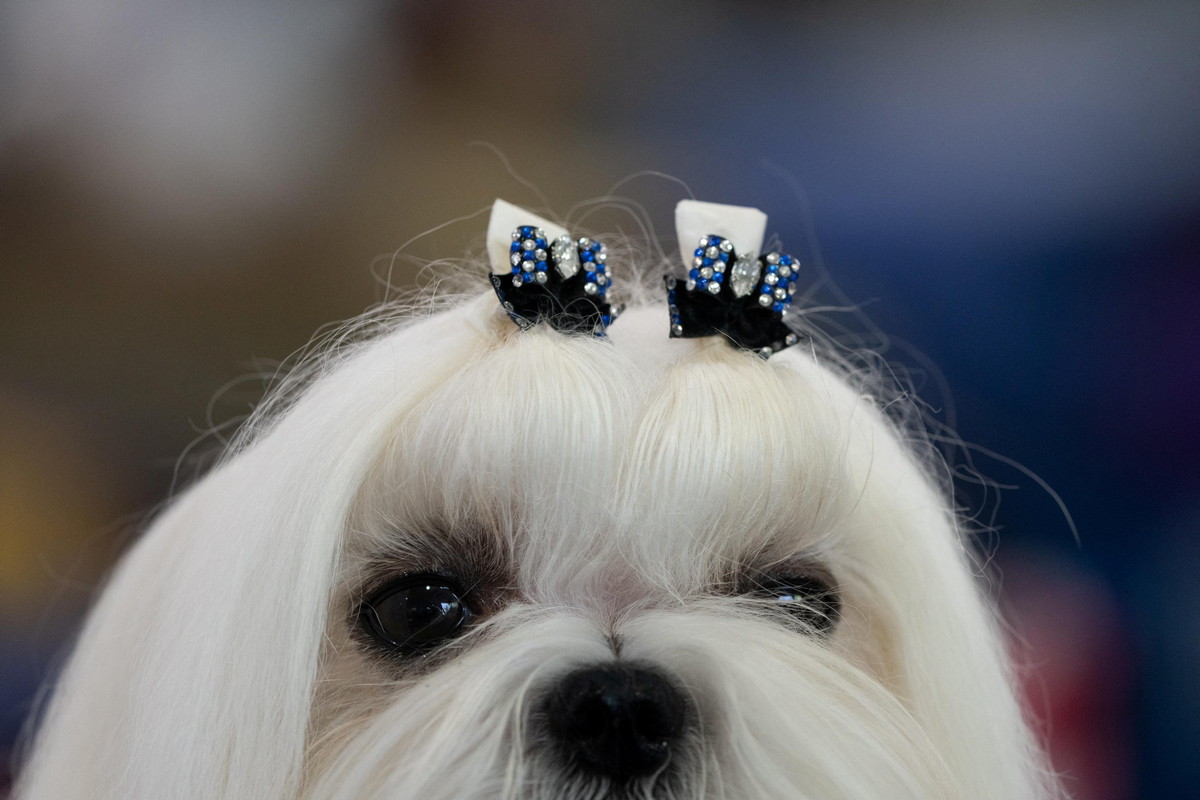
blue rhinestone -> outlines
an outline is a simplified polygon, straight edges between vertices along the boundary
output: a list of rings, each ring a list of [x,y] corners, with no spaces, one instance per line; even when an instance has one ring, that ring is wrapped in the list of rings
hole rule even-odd
[[[777,272],[778,268],[778,265],[774,264],[772,264],[767,266],[767,271],[772,273]]]
[[[587,271],[585,277],[587,282],[595,282],[596,277],[596,273],[593,271]]]
[[[769,285],[764,283],[761,287],[760,293],[764,294],[768,294],[772,292],[773,288]]]
[[[694,280],[699,278],[699,269],[693,268],[688,273],[690,278]]]
[[[585,250],[580,253],[580,257],[582,261],[589,262],[593,261],[595,255],[589,250]]]
[[[522,271],[521,270],[519,265],[514,265],[512,268],[512,274],[514,275],[518,274]]]
[[[523,226],[520,228],[520,232],[523,238],[528,238],[534,231],[533,227],[529,226]]]
[[[713,259],[709,258],[704,258],[702,261],[702,266],[711,267],[713,263]]]
[[[708,284],[708,280],[701,278],[696,281],[696,289],[701,290],[706,289]]]
[[[714,273],[713,280],[718,283],[722,283],[724,278],[724,273]]]
[[[774,311],[778,312],[782,312],[784,309],[784,303],[776,301],[772,306]]]
[[[699,258],[704,256],[704,248],[697,248],[694,252],[694,256]]]
[[[546,271],[547,267],[547,263],[544,261],[540,261],[536,263],[535,268],[536,271]]]

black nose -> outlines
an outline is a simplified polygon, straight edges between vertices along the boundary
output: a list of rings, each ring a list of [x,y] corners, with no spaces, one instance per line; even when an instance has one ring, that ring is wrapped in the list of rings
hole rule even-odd
[[[680,693],[661,674],[644,668],[617,664],[576,670],[561,679],[549,697],[548,712],[550,730],[566,749],[569,758],[582,767],[610,778],[625,780],[654,773],[661,769],[670,757],[672,745],[679,739],[684,724],[685,702]]]

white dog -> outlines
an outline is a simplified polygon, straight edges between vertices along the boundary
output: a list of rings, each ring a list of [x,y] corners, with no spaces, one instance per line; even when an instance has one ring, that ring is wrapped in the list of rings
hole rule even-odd
[[[993,610],[974,579],[974,563],[915,431],[893,421],[870,394],[872,380],[819,355],[800,314],[789,311],[786,342],[767,331],[764,345],[743,340],[761,332],[748,304],[757,298],[764,313],[786,306],[796,285],[787,256],[739,257],[733,245],[758,249],[766,219],[756,211],[685,202],[677,214],[683,253],[691,261],[697,235],[705,237],[668,308],[641,285],[624,287],[629,307],[609,328],[605,250],[589,239],[557,249],[561,228],[498,201],[488,238],[495,283],[507,315],[492,295],[382,327],[365,343],[339,348],[316,362],[246,427],[243,437],[217,468],[175,501],[121,564],[92,615],[50,702],[17,798],[187,798],[189,800],[465,800],[555,798],[1021,799],[1058,797],[1016,700]],[[616,297],[625,282],[661,266],[644,254],[610,259]],[[728,290],[748,299],[742,330],[704,303]],[[594,313],[555,315],[525,297],[534,286],[563,308],[590,299]],[[584,291],[558,296],[547,291],[573,282]]]

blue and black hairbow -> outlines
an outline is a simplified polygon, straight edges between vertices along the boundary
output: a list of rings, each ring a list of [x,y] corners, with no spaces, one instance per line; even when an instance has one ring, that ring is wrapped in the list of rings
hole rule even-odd
[[[607,250],[603,244],[587,237],[573,238],[562,229],[498,199],[493,208],[488,237],[489,254],[492,262],[491,281],[502,306],[514,322],[523,329],[544,321],[559,330],[586,333],[602,337],[617,314],[606,298],[612,281],[607,265]]]
[[[683,200],[676,209],[676,221],[683,254],[689,266],[687,279],[665,276],[670,317],[670,337],[675,338],[695,338],[721,335],[736,346],[766,357],[799,341],[799,336],[782,320],[796,293],[799,260],[779,251],[756,256],[753,251],[738,253],[731,235],[753,247],[761,242],[767,217],[755,209]],[[704,230],[703,235],[695,237],[696,229]],[[692,250],[688,242],[697,243]]]

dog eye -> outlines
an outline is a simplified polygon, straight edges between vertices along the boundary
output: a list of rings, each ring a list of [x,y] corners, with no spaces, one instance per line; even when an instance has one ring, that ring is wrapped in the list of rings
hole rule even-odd
[[[761,580],[747,593],[752,596],[772,601],[775,606],[791,615],[808,628],[820,634],[829,633],[838,621],[840,609],[840,598],[831,584],[821,578],[811,575],[786,575]]]
[[[442,576],[425,574],[406,577],[386,586],[364,602],[360,610],[360,617],[363,627],[383,646],[408,654],[416,654],[432,649],[453,636],[474,617],[464,598],[464,594],[453,581]]]

